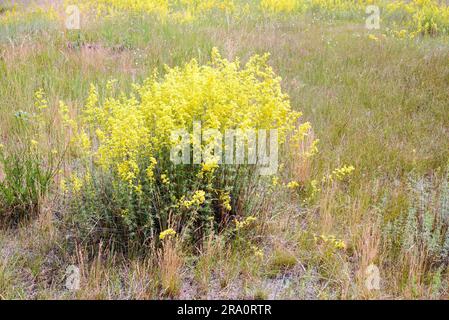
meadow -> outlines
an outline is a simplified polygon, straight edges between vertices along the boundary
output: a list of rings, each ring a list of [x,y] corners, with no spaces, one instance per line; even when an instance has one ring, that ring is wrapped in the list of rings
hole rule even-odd
[[[0,1],[0,299],[449,299],[449,6],[444,1],[422,0],[403,1],[347,0],[174,0],[28,1]],[[275,175],[259,176],[253,165],[221,165],[214,157],[192,165],[175,166],[170,160],[171,132],[184,127],[192,133],[197,120],[207,129],[278,129],[279,167]],[[379,28],[366,28],[373,11],[366,11],[367,6],[379,7]],[[80,9],[80,29],[66,22]],[[78,276],[75,290],[69,286],[74,267]]]

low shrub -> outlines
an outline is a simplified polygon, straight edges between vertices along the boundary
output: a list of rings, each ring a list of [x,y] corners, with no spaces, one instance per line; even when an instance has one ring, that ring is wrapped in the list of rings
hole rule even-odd
[[[297,125],[301,114],[292,110],[287,95],[282,92],[279,78],[274,73],[267,63],[268,55],[254,56],[242,68],[238,60],[230,62],[220,56],[215,48],[210,63],[200,66],[194,59],[182,67],[168,68],[162,79],[155,75],[140,85],[135,85],[135,91],[129,95],[109,93],[102,104],[94,86],[78,121],[70,120],[62,106],[63,116],[77,135],[74,141],[82,152],[81,161],[84,165],[63,182],[72,211],[70,222],[84,239],[94,243],[106,240],[115,247],[128,248],[147,244],[166,228],[173,228],[182,238],[197,241],[211,230],[220,230],[237,216],[244,216],[255,207],[256,193],[264,191],[258,187],[264,180],[260,175],[261,166],[244,162],[225,164],[216,148],[221,147],[223,142],[216,139],[217,135],[223,137],[228,129],[241,130],[241,139],[249,138],[251,130],[277,130],[277,141],[272,134],[270,145],[275,141],[282,150],[288,140],[290,144],[301,143],[310,127],[308,123]],[[187,143],[188,150],[182,153],[193,161],[176,165],[173,159],[183,151],[177,148],[180,136],[173,136],[174,132],[182,132],[181,136]],[[261,132],[257,131],[259,142],[258,153],[266,142]],[[254,151],[247,139],[245,143],[246,155]],[[214,135],[208,136],[208,130],[213,130]],[[197,131],[200,124],[203,132]],[[203,156],[198,158],[197,151]],[[269,153],[274,156],[274,149]]]
[[[439,173],[423,177],[411,177],[407,187],[408,195],[404,208],[397,217],[388,219],[383,228],[383,244],[384,256],[388,257],[387,261],[393,261],[397,262],[395,266],[401,273],[401,286],[408,287],[431,284],[432,279],[428,275],[438,275],[441,271],[446,269],[449,263],[449,175],[447,170],[444,174]],[[392,266],[387,264],[387,268]]]

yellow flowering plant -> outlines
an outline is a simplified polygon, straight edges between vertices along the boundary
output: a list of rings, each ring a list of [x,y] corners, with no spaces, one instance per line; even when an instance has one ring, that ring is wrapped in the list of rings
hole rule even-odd
[[[74,141],[83,154],[82,158],[86,165],[80,174],[91,174],[90,182],[81,187],[82,201],[78,201],[76,223],[89,231],[92,225],[98,226],[99,230],[120,230],[117,243],[127,243],[130,238],[137,244],[149,239],[161,229],[171,217],[186,237],[200,238],[211,224],[216,227],[223,225],[223,221],[233,221],[229,217],[235,214],[245,215],[237,211],[236,201],[250,187],[262,182],[257,173],[257,166],[245,163],[230,165],[222,163],[215,158],[205,157],[200,162],[187,164],[175,164],[171,158],[171,152],[176,144],[172,136],[173,131],[186,130],[188,145],[195,145],[195,123],[201,123],[204,132],[212,129],[223,135],[228,130],[277,130],[277,143],[280,147],[280,154],[288,138],[298,141],[304,138],[302,126],[309,128],[310,124],[297,125],[301,114],[292,110],[288,97],[281,89],[281,79],[275,75],[268,63],[269,55],[254,55],[243,67],[238,59],[232,62],[222,58],[217,49],[213,49],[210,63],[201,66],[195,59],[181,67],[167,68],[163,77],[155,74],[143,83],[134,85],[135,89],[130,95],[108,96],[100,99],[95,86],[91,87],[89,96],[79,118],[75,121],[66,117],[66,124],[78,133]],[[199,150],[205,152],[209,141],[199,141]],[[126,209],[127,221],[115,213]]]
[[[409,31],[409,37],[412,38],[417,35],[424,35],[449,34],[449,7],[448,5],[435,0],[413,0],[411,1],[397,1],[385,4],[385,8],[386,18],[390,20],[395,25],[397,20],[401,20],[400,26],[401,25],[407,29],[401,28],[400,31],[395,30],[393,33],[402,39],[407,31]]]
[[[394,35],[398,33],[403,38],[405,29],[408,33],[408,38],[413,38],[419,35],[449,35],[449,7],[446,3],[436,0],[387,1],[361,0],[259,0],[250,2],[237,0],[75,0],[64,0],[65,7],[76,4],[83,16],[89,16],[93,20],[108,21],[112,18],[141,17],[145,16],[157,21],[158,25],[165,24],[185,24],[226,18],[227,23],[232,19],[245,19],[249,16],[263,18],[274,15],[278,18],[284,16],[307,13],[312,14],[314,18],[320,18],[341,19],[363,21],[366,17],[366,9],[368,5],[376,5],[382,13],[382,29]],[[6,36],[14,28],[9,27],[31,21],[44,21],[55,26],[58,21],[62,21],[65,17],[50,5],[44,6],[34,3],[19,9],[14,6],[0,15],[0,27]]]
[[[171,228],[170,228],[163,231],[159,234],[159,239],[162,240],[168,239],[175,236],[176,235],[176,231],[175,231]]]
[[[334,235],[327,235],[321,234],[323,235],[314,235],[314,240],[316,244],[321,245],[330,245],[331,248],[338,250],[345,250],[347,247],[345,241],[341,239],[336,238]]]
[[[68,4],[76,4],[85,12],[94,12],[97,17],[105,16],[108,17],[120,15],[124,13],[128,15],[133,13],[150,15],[155,18],[160,22],[181,23],[188,23],[199,19],[205,15],[218,11],[219,12],[230,13],[235,10],[235,5],[234,0],[94,0],[72,0],[65,3]]]

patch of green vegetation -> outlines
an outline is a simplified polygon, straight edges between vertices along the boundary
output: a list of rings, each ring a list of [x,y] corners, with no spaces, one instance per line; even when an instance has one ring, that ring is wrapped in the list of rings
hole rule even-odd
[[[289,251],[285,249],[275,249],[271,258],[269,264],[267,272],[268,275],[273,277],[286,272],[294,268],[297,263],[297,259],[294,254]]]

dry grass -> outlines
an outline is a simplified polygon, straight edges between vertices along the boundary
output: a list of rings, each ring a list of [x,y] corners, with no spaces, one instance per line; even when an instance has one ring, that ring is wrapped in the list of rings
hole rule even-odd
[[[157,257],[158,261],[161,283],[162,294],[168,297],[175,298],[179,296],[182,284],[182,268],[184,264],[184,260],[180,248],[180,244],[175,240],[165,240],[161,249],[159,249]]]

